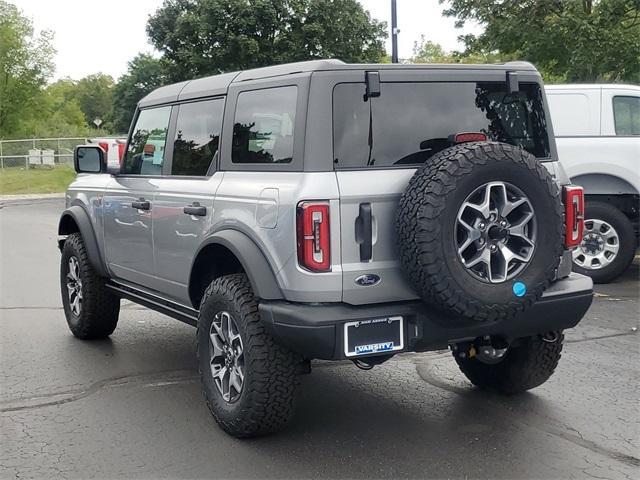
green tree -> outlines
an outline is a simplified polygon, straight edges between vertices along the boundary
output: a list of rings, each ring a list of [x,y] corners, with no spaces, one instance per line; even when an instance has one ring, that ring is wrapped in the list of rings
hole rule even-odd
[[[111,76],[101,73],[96,73],[83,78],[77,82],[75,96],[89,126],[94,127],[94,119],[98,118],[102,120],[101,128],[110,128],[113,116],[113,98],[115,83]]]
[[[495,53],[532,62],[541,70],[547,80],[556,81],[623,81],[640,82],[640,2],[636,0],[528,0],[516,1],[470,0],[439,0],[447,5],[443,14],[457,18],[457,26],[462,26],[468,20],[479,22],[485,29],[481,35],[469,35],[462,37],[466,47],[464,55],[491,54]]]
[[[162,59],[157,59],[147,54],[140,54],[128,63],[127,73],[122,76],[114,87],[113,96],[113,128],[115,132],[122,134],[128,132],[131,121],[138,101],[148,93],[157,88],[170,82],[167,72],[167,62]]]
[[[411,59],[410,58],[411,63],[454,63],[455,61],[452,55],[446,53],[442,46],[440,44],[426,40],[423,34],[420,41],[414,42],[413,55]]]
[[[338,58],[350,62],[377,62],[385,55],[384,40],[386,36],[386,24],[373,19],[356,0],[166,0],[162,7],[148,20],[147,31],[151,41],[170,63],[172,80],[179,80],[204,75],[317,58]]]
[[[7,2],[0,0],[0,137],[15,135],[20,129],[22,124],[31,120],[37,116],[41,107],[42,89],[53,72],[53,64],[52,59],[55,52],[51,45],[52,39],[52,33],[45,31],[36,36],[30,20],[22,15],[20,11],[13,5]]]
[[[510,56],[494,52],[446,52],[440,44],[426,40],[423,34],[420,41],[414,42],[413,55],[410,60],[411,63],[454,63],[481,64],[503,62],[511,59]]]

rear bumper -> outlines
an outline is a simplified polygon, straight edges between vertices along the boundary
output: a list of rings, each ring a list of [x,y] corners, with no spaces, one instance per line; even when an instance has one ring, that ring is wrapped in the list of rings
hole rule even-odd
[[[464,321],[447,316],[419,301],[390,303],[362,306],[355,306],[342,303],[307,304],[278,301],[262,301],[259,305],[262,320],[277,341],[308,358],[335,360],[345,359],[343,348],[343,326],[345,322],[399,316],[405,317],[405,351],[426,351],[446,348],[449,344],[486,335],[497,335],[511,339],[575,327],[591,305],[593,294],[593,284],[589,277],[574,273],[568,277],[555,283],[545,291],[542,298],[531,307],[511,320],[486,323]]]

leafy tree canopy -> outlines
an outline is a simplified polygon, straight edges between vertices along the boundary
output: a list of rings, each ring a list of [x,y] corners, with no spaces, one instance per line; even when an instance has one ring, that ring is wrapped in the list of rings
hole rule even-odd
[[[171,82],[167,74],[168,69],[166,60],[155,58],[147,54],[138,54],[128,65],[128,71],[119,80],[114,89],[113,96],[113,129],[120,134],[128,132],[131,121],[138,101],[148,93],[161,86]]]
[[[478,64],[494,63],[507,61],[514,58],[507,55],[494,52],[447,52],[440,44],[427,40],[423,34],[420,41],[414,42],[413,55],[409,60],[410,63],[455,63]]]
[[[113,111],[113,94],[115,84],[113,78],[109,75],[101,73],[96,73],[83,78],[76,83],[75,96],[84,115],[88,124],[92,127],[94,119],[99,118],[103,122],[101,128],[109,128],[112,121]]]
[[[640,2],[636,0],[523,0],[519,1],[501,0],[441,0],[447,6],[443,14],[457,18],[457,26],[462,26],[467,21],[476,21],[485,27],[483,34],[462,36],[466,48],[462,56],[494,54],[530,61],[542,71],[546,79],[553,81],[584,82],[617,81],[640,82]]]
[[[386,23],[372,19],[356,0],[165,0],[163,6],[148,20],[147,31],[151,41],[170,63],[172,80],[180,80],[204,75],[317,58],[338,58],[350,62],[378,62],[385,54]]]
[[[12,134],[20,128],[21,123],[28,120],[37,114],[37,104],[40,99],[40,92],[52,74],[54,66],[52,60],[55,51],[51,45],[52,33],[45,31],[35,36],[31,20],[23,16],[13,4],[0,0],[0,137]]]

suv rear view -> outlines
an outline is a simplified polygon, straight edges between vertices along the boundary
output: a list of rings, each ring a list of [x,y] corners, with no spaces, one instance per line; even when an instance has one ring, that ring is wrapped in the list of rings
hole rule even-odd
[[[120,298],[126,298],[197,326],[198,359],[206,402],[221,427],[240,438],[278,430],[292,416],[297,375],[310,370],[310,359],[351,360],[360,368],[371,368],[398,353],[450,348],[463,373],[476,385],[506,393],[518,393],[540,385],[554,372],[562,346],[562,330],[576,325],[592,302],[591,280],[571,272],[571,250],[582,241],[583,191],[570,185],[559,166],[539,74],[530,64],[484,65],[350,65],[335,61],[315,61],[210,77],[158,89],[139,103],[121,169],[107,169],[99,147],[78,147],[75,167],[82,173],[68,191],[68,205],[60,224],[62,259],[61,279],[65,312],[73,334],[82,338],[104,337],[116,328]]]

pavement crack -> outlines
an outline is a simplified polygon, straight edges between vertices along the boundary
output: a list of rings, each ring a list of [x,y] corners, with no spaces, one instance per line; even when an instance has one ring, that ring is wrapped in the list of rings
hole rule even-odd
[[[59,405],[76,401],[92,395],[105,388],[133,385],[147,387],[157,387],[193,381],[199,377],[191,371],[183,370],[169,370],[166,371],[127,375],[112,377],[94,382],[85,387],[57,392],[53,392],[27,397],[22,397],[0,401],[0,413],[28,410]]]
[[[511,414],[503,408],[504,405],[490,398],[485,398],[486,401],[501,408],[505,417],[509,417],[513,422],[525,427],[535,429],[544,433],[552,435],[584,448],[590,451],[610,458],[632,467],[640,467],[640,459],[636,457],[611,449],[602,446],[593,441],[586,439],[575,429],[566,427],[568,431],[552,427],[543,427],[535,423],[523,421],[521,417]],[[422,362],[415,365],[418,375],[426,382],[438,388],[463,396],[467,396],[475,394],[471,389],[452,385],[442,380],[433,374],[429,364]],[[483,408],[479,403],[479,408]]]
[[[565,340],[565,343],[579,343],[589,341],[593,341],[617,337],[633,335],[637,334],[638,332],[636,329],[635,331],[623,332],[613,334],[582,338],[578,339],[569,339]]]

